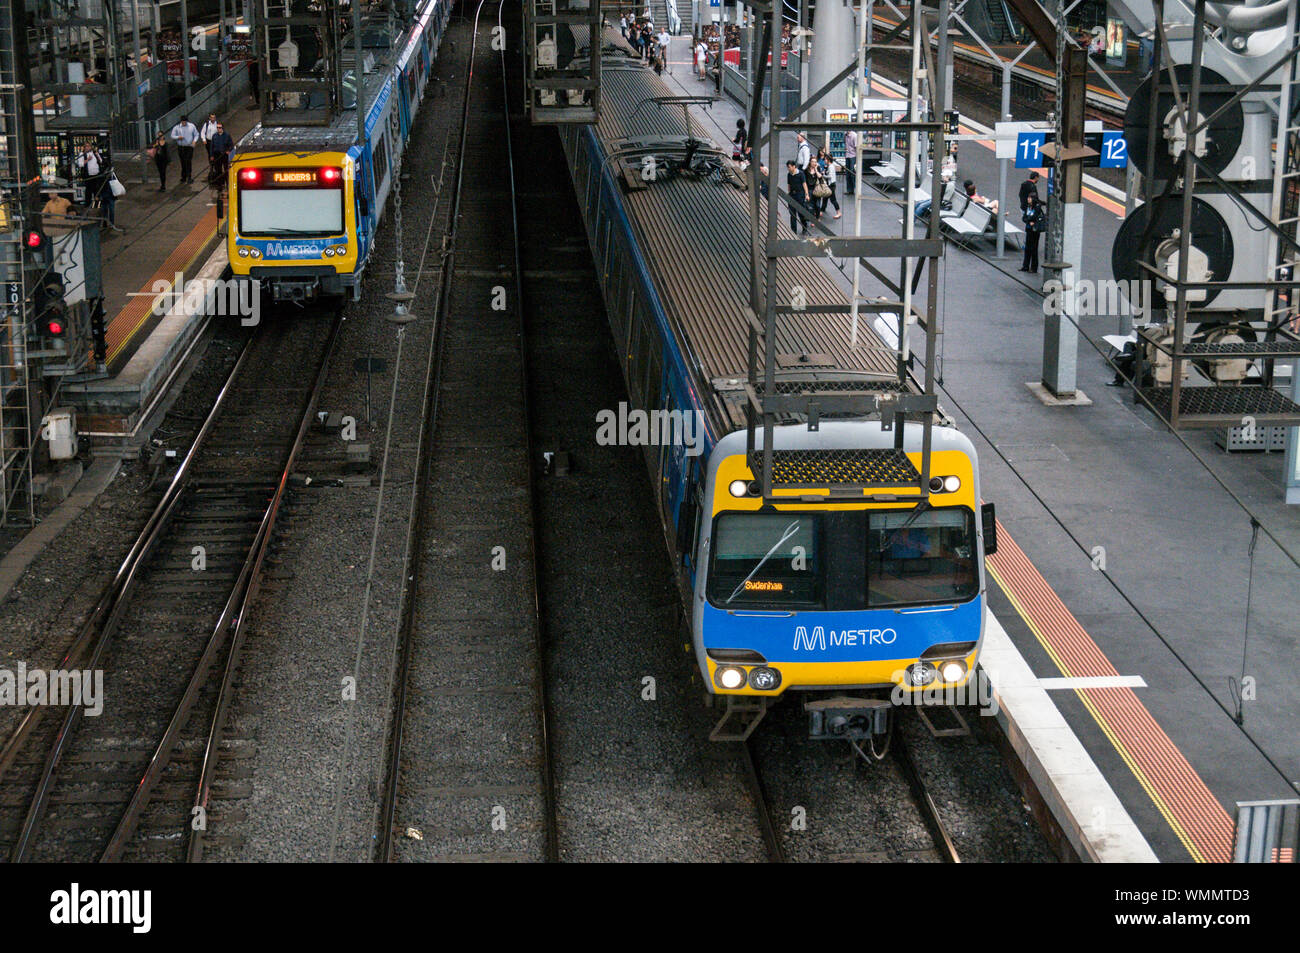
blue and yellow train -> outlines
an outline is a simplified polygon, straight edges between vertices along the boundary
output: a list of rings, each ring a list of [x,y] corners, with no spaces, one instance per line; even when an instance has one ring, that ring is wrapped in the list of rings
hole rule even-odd
[[[597,125],[560,131],[631,399],[619,416],[647,415],[645,456],[691,625],[694,652],[705,687],[726,710],[714,737],[744,738],[772,701],[796,691],[806,704],[813,736],[862,738],[887,729],[889,707],[922,688],[965,686],[976,664],[986,613],[984,555],[994,548],[992,508],[981,504],[977,453],[968,438],[950,426],[934,425],[928,497],[919,504],[893,498],[887,490],[848,498],[827,488],[774,490],[790,500],[765,505],[747,462],[746,395],[750,235],[748,195],[723,183],[683,175],[648,182],[639,174],[648,156],[681,154],[688,140],[707,138],[699,128],[688,128],[680,109],[657,108],[655,98],[670,95],[665,85],[643,66],[608,57],[602,67],[602,114]],[[794,384],[825,372],[885,391],[899,387],[895,353],[869,330],[851,347],[847,315],[809,311],[784,325],[777,345],[784,362],[777,379]],[[886,431],[880,419],[823,419],[817,428],[794,418],[773,429],[776,451],[847,452],[897,448],[897,431]],[[800,286],[810,302],[846,301],[825,268],[810,258],[783,262],[777,294],[784,301]],[[920,471],[922,423],[907,423],[900,448]]]
[[[363,27],[364,63],[375,63],[358,84],[353,70],[344,76],[345,108],[330,126],[257,126],[238,142],[230,169],[227,247],[231,271],[237,279],[258,279],[262,292],[273,300],[301,303],[323,297],[360,296],[360,286],[392,188],[394,162],[405,150],[450,13],[451,0],[422,0],[405,29],[396,34]],[[364,136],[358,127],[356,108],[365,109]]]

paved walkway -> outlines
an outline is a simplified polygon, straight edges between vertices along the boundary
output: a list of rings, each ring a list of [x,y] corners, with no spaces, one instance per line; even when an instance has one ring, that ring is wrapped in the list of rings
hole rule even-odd
[[[167,192],[159,192],[157,171],[145,154],[118,157],[114,167],[128,192],[116,203],[116,219],[123,232],[101,232],[106,314],[110,317],[107,334],[110,371],[120,370],[156,320],[152,315],[153,297],[131,296],[132,292],[151,291],[159,280],[170,286],[177,272],[189,274],[219,237],[214,197],[206,185],[208,161],[199,148],[193,160],[193,184],[180,184],[180,165],[174,154],[168,169]],[[220,118],[236,141],[258,122],[258,112],[243,103]]]

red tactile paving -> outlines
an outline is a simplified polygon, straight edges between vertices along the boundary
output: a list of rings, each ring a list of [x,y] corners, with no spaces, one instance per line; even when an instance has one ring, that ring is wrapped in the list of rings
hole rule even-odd
[[[1193,858],[1199,862],[1230,862],[1234,822],[1131,688],[1079,689],[1077,694]],[[997,553],[987,559],[993,576],[1060,670],[1066,677],[1113,676],[1120,674],[1026,556],[999,524]]]

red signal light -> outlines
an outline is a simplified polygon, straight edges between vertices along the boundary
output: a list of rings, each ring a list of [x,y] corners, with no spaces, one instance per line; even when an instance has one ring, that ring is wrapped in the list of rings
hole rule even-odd
[[[39,231],[33,230],[27,233],[26,238],[26,244],[28,248],[33,249],[40,248],[44,242],[44,237]]]
[[[64,334],[65,328],[61,321],[56,319],[52,319],[46,322],[46,333],[50,336],[58,337]]]

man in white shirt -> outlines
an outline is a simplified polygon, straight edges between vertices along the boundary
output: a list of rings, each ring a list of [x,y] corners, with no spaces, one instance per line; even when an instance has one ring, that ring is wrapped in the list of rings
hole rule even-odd
[[[671,64],[668,55],[671,39],[666,26],[659,35],[658,40],[660,55],[662,61],[671,74]]]
[[[192,181],[192,159],[195,146],[200,137],[199,130],[186,116],[182,116],[180,120],[171,130],[170,137],[177,142],[181,169],[181,183],[188,183]]]
[[[806,172],[811,161],[811,148],[804,132],[799,132],[797,135],[798,149],[796,163],[800,172]]]
[[[208,119],[200,129],[200,141],[203,147],[203,151],[208,155],[209,161],[209,165],[211,165],[211,142],[217,132],[218,124],[215,113],[210,113]]]
[[[706,72],[705,68],[707,53],[707,47],[702,38],[694,50],[695,60],[698,77],[701,81],[706,78]]]
[[[628,40],[628,19],[626,15],[620,17],[620,27],[622,36],[624,40]]]

